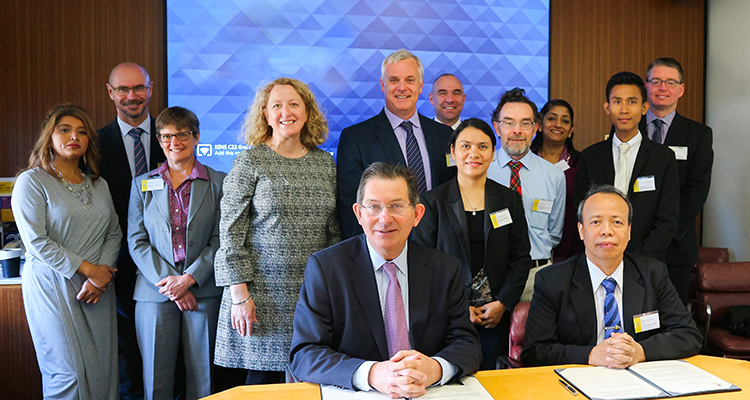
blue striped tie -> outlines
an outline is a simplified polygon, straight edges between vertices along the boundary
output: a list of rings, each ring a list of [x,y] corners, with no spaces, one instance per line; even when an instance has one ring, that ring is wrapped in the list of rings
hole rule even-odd
[[[418,189],[420,194],[425,192],[427,188],[424,166],[422,157],[418,143],[413,132],[413,124],[409,121],[404,121],[399,125],[407,132],[406,144],[407,166],[414,172],[417,182]]]
[[[145,150],[143,145],[140,139],[141,134],[146,132],[142,129],[137,127],[132,129],[127,133],[134,139],[134,150],[135,172],[135,176],[138,176],[147,172],[148,170],[147,166]]]
[[[616,282],[613,278],[609,277],[602,281],[601,285],[605,288],[606,292],[604,303],[605,339],[609,338],[613,332],[621,333],[622,329],[617,302],[614,293]]]

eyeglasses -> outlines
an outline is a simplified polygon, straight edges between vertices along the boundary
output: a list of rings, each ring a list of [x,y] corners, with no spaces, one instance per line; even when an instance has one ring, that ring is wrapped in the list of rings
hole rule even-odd
[[[669,88],[674,88],[683,83],[673,79],[663,80],[656,78],[654,78],[647,81],[651,87],[659,87],[663,82]]]
[[[134,87],[130,87],[124,86],[115,87],[109,86],[117,95],[122,96],[126,96],[132,91],[137,95],[141,96],[146,94],[147,90],[148,90],[148,86],[142,85],[138,85]]]
[[[392,215],[401,215],[405,214],[409,207],[413,207],[412,203],[397,202],[386,205],[376,204],[363,205],[365,204],[360,204],[361,208],[370,216],[374,217],[378,216],[382,213],[384,209],[388,209],[388,212]]]
[[[181,131],[174,134],[161,134],[157,135],[157,137],[161,143],[170,143],[173,137],[177,138],[178,141],[183,142],[188,140],[193,132],[194,131]]]
[[[521,130],[526,131],[531,131],[536,124],[536,122],[530,121],[524,121],[520,122],[512,121],[508,121],[502,120],[504,121],[498,121],[502,129],[509,130],[515,128],[516,126],[520,126]]]

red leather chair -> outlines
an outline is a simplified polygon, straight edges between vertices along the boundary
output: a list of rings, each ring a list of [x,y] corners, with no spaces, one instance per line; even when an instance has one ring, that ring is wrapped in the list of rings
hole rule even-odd
[[[750,262],[728,262],[724,263],[704,263],[699,265],[697,269],[697,294],[695,302],[704,305],[697,307],[695,315],[699,325],[704,335],[704,350],[718,350],[724,357],[746,359],[750,359],[750,339],[733,335],[723,326],[723,320],[728,308],[735,305],[750,305]]]
[[[510,368],[518,368],[522,367],[520,360],[520,355],[523,348],[525,333],[525,327],[529,309],[530,302],[519,302],[514,309],[511,316],[509,340],[509,355],[507,359],[502,356],[498,358],[497,369]]]

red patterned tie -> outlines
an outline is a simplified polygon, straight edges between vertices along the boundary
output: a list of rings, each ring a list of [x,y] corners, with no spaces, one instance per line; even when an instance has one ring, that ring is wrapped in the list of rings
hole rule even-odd
[[[518,161],[509,161],[508,164],[511,170],[510,185],[510,189],[517,191],[522,197],[522,191],[521,182],[519,174],[519,170],[524,165]]]
[[[388,347],[389,357],[395,355],[398,351],[410,349],[407,324],[401,288],[396,276],[397,272],[397,267],[393,262],[388,262],[382,265],[389,278],[385,302],[384,323]]]

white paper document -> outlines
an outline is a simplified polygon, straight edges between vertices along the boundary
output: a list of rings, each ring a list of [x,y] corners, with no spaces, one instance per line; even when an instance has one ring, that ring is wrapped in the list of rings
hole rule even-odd
[[[418,398],[427,400],[434,399],[467,400],[492,400],[491,396],[476,378],[472,376],[467,376],[462,379],[462,384],[452,384],[427,388],[427,394]],[[389,399],[387,395],[374,391],[362,392],[364,391],[353,391],[330,386],[322,386],[321,389],[322,400],[366,400],[370,399],[377,400]]]

